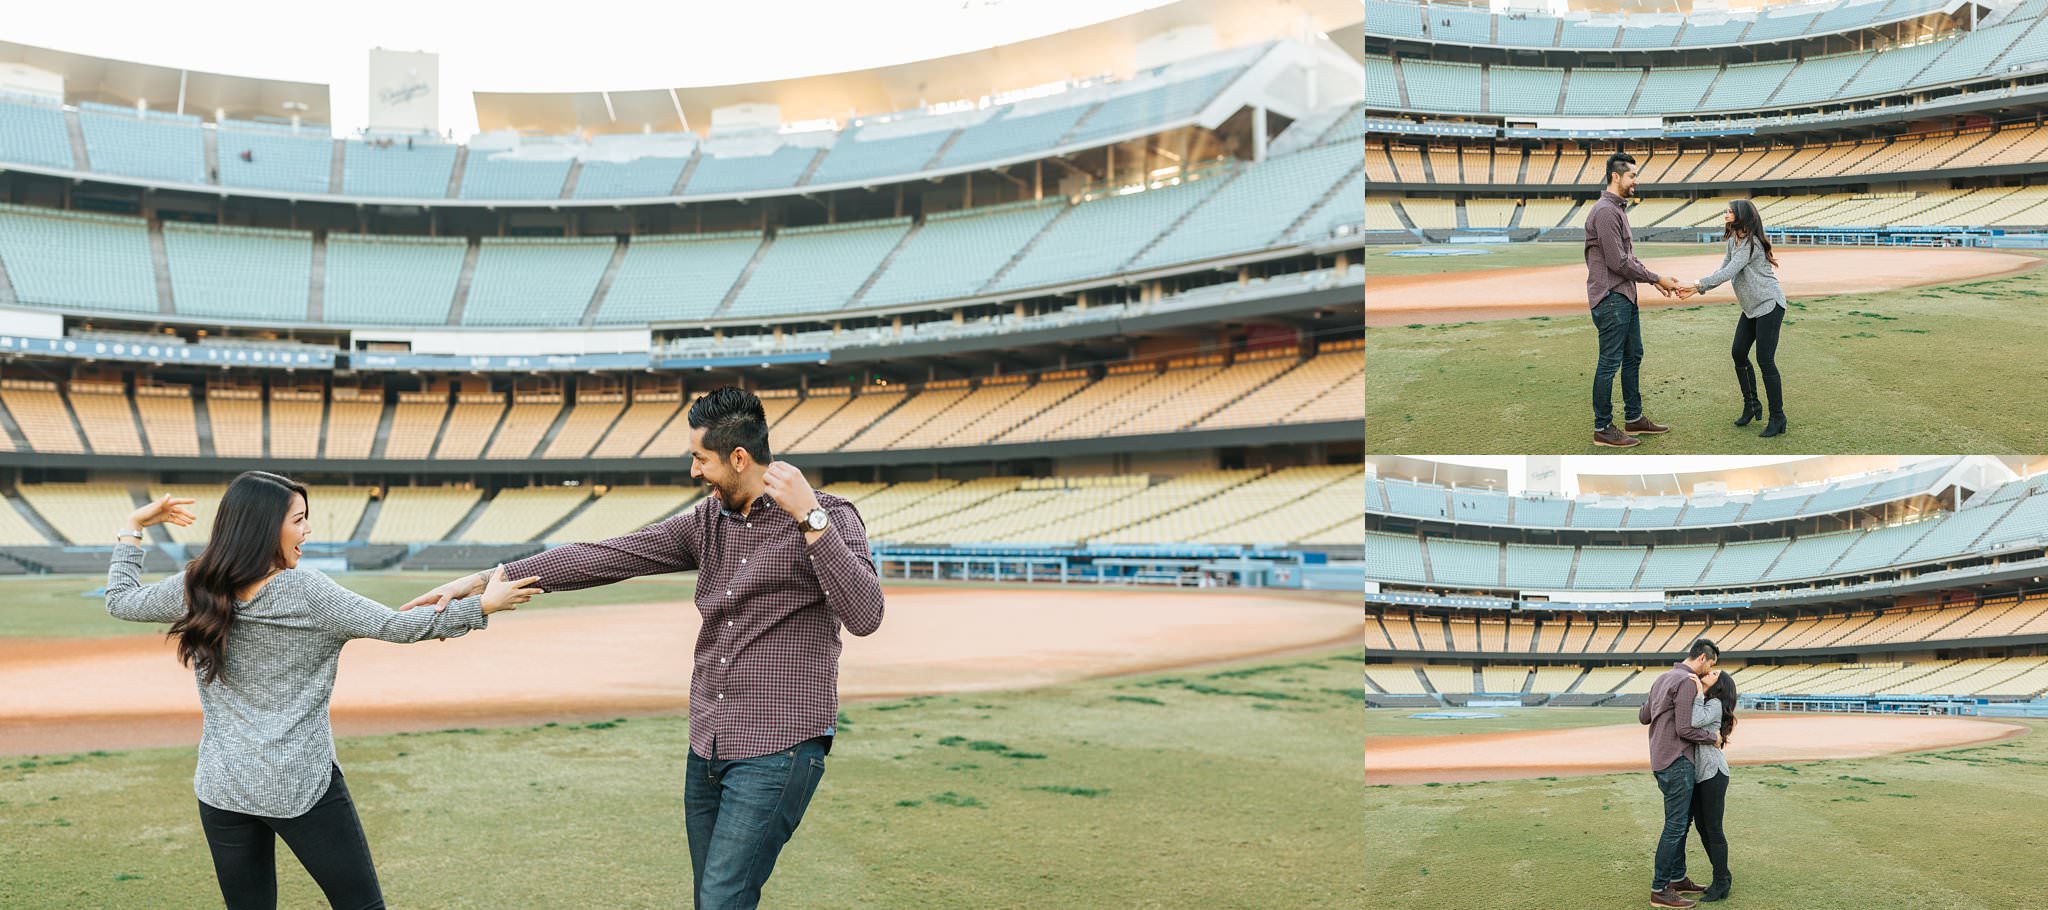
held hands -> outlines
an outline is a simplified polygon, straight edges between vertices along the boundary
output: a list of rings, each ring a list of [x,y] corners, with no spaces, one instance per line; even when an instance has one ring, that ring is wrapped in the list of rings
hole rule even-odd
[[[435,612],[443,612],[451,600],[480,594],[484,590],[487,576],[481,572],[451,581],[435,588],[398,607],[399,611],[405,611],[421,606],[433,604]]]
[[[176,498],[168,494],[134,511],[128,518],[129,526],[136,529],[146,528],[153,525],[167,523],[179,526],[191,526],[196,520],[196,515],[184,507],[196,501],[189,498]]]
[[[1679,291],[1680,287],[1678,280],[1673,276],[1666,275],[1660,278],[1656,284],[1658,291],[1667,298],[1672,296]]]
[[[539,576],[513,581],[505,579],[504,567],[501,563],[494,570],[485,585],[482,596],[481,609],[485,616],[500,611],[516,609],[517,605],[527,602],[535,594],[544,592],[532,585],[539,580]]]
[[[812,511],[820,507],[814,491],[800,470],[787,462],[777,461],[768,466],[764,476],[765,489],[769,496],[787,513],[800,521]]]

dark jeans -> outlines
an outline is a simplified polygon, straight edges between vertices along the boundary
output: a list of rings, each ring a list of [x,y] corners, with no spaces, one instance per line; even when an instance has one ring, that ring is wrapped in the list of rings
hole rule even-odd
[[[692,750],[686,764],[685,807],[687,834],[693,867],[694,905],[699,910],[749,910],[756,907],[780,851],[799,824],[822,775],[830,738],[819,736],[782,751],[759,757],[727,760],[705,758]]]
[[[1612,421],[1612,383],[1617,370],[1620,374],[1626,421],[1632,421],[1644,416],[1639,389],[1639,368],[1644,352],[1637,305],[1619,292],[1610,292],[1592,309],[1592,319],[1598,331],[1599,352],[1595,370],[1592,395],[1596,431],[1607,428]]]
[[[1757,365],[1761,371],[1771,417],[1784,415],[1780,375],[1775,362],[1775,355],[1786,307],[1781,303],[1770,312],[1757,318],[1739,315],[1731,351],[1740,384],[1746,396],[1753,400],[1756,387],[1749,358],[1750,348],[1755,347]]]
[[[1687,835],[1690,825],[1696,770],[1693,762],[1682,755],[1664,769],[1653,773],[1663,797],[1665,820],[1656,848],[1652,887],[1653,892],[1662,890],[1668,883],[1686,878],[1685,859]]]
[[[1729,875],[1727,845],[1722,825],[1729,778],[1727,774],[1717,774],[1712,778],[1695,784],[1692,808],[1693,819],[1713,868],[1715,880],[1725,880]]]
[[[380,910],[385,907],[365,836],[338,765],[333,771],[329,789],[311,809],[296,818],[282,819],[245,814],[198,803],[202,822],[227,910],[274,910],[277,893],[274,845],[281,836],[336,910]]]

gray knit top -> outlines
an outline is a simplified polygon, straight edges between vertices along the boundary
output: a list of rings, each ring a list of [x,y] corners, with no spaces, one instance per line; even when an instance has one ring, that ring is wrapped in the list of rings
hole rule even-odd
[[[200,801],[217,808],[266,817],[289,818],[304,814],[326,793],[336,761],[328,712],[340,650],[349,639],[366,637],[399,643],[458,636],[487,625],[479,596],[451,601],[444,613],[425,608],[400,613],[354,593],[316,570],[286,569],[272,577],[250,601],[237,601],[219,679],[197,685],[204,718],[193,789]],[[137,622],[171,623],[187,615],[183,571],[149,586],[140,583],[143,548],[125,540],[116,544],[106,586],[107,611],[114,617]]]
[[[1729,775],[1729,767],[1725,755],[1716,743],[1697,743],[1695,749],[1696,781],[1703,782],[1718,774]],[[1722,702],[1718,699],[1708,699],[1701,695],[1695,695],[1691,721],[1692,726],[1719,734],[1723,715]]]
[[[1751,318],[1759,318],[1784,305],[1785,297],[1773,268],[1760,244],[1751,238],[1737,238],[1732,236],[1725,241],[1724,262],[1719,269],[1702,279],[1697,286],[1703,292],[1730,281],[1743,314]]]

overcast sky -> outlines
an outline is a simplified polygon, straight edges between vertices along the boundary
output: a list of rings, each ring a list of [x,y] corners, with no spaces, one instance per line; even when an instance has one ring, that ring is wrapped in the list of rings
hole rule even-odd
[[[121,60],[255,77],[328,83],[338,132],[348,133],[366,119],[366,51],[373,46],[440,53],[443,126],[463,138],[476,130],[473,91],[580,91],[742,83],[854,70],[955,54],[1026,40],[1165,5],[1172,0],[753,0],[746,2],[616,0],[538,5],[365,0],[350,3],[144,2],[111,0],[78,8],[60,3],[8,3],[0,31],[5,40]]]

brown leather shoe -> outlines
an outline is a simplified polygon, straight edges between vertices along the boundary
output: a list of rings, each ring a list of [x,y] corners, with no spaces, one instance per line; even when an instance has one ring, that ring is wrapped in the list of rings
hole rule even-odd
[[[1697,906],[1697,902],[1682,896],[1668,887],[1664,890],[1652,893],[1650,903],[1651,907],[1670,908],[1693,908]]]
[[[1691,881],[1688,877],[1668,883],[1667,888],[1672,891],[1682,893],[1702,893],[1707,889]]]
[[[1604,429],[1596,431],[1593,435],[1593,442],[1598,446],[1621,448],[1633,447],[1639,444],[1639,440],[1635,437],[1621,431],[1619,427],[1611,424]]]
[[[1638,435],[1652,435],[1665,433],[1669,431],[1671,427],[1657,424],[1645,416],[1635,420],[1629,421],[1625,424],[1624,429],[1627,433]]]

